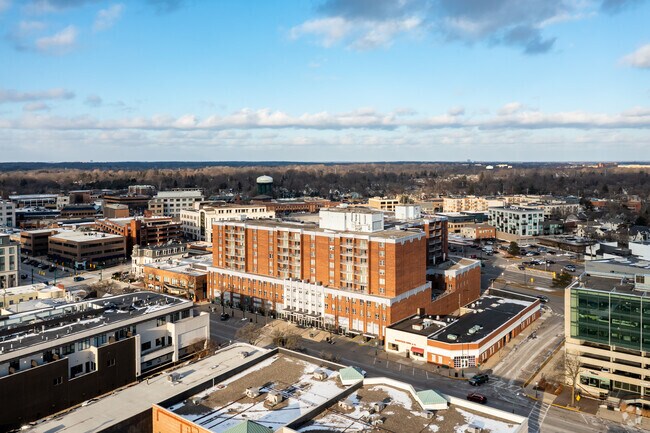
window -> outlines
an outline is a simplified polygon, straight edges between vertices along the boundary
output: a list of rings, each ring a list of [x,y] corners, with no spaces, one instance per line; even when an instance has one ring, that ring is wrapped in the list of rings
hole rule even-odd
[[[53,379],[53,385],[56,386],[61,385],[63,383],[63,379],[62,376],[58,376]]]
[[[141,344],[141,351],[143,352],[147,350],[151,349],[151,342],[146,342]]]
[[[110,358],[112,359],[108,359],[106,363],[107,367],[111,367],[116,365],[116,361],[115,358]]]

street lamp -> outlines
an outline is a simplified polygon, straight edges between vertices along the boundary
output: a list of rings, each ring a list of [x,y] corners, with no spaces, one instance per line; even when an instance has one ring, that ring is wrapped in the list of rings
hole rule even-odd
[[[536,382],[535,385],[535,392],[536,390],[535,397],[537,400],[538,396],[538,390],[539,382]]]

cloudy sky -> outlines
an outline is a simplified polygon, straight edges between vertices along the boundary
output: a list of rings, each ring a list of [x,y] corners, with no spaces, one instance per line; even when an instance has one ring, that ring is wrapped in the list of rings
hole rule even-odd
[[[0,148],[2,161],[249,160],[340,161],[441,160],[650,160],[650,0],[231,0],[123,0],[0,0]]]

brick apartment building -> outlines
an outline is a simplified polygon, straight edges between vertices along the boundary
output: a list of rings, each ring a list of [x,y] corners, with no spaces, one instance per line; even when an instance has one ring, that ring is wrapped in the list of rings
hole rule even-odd
[[[383,212],[360,208],[334,208],[320,211],[320,225],[271,221],[216,222],[213,228],[213,266],[208,275],[208,292],[210,297],[222,300],[228,304],[259,310],[274,310],[282,317],[296,322],[372,337],[384,338],[387,325],[414,314],[418,309],[429,314],[438,314],[431,283],[427,281],[427,232],[416,228],[409,229],[384,228]],[[480,268],[474,267],[471,275],[478,273],[478,279],[472,278],[471,283],[476,284],[480,293]]]
[[[265,205],[268,212],[274,212],[278,214],[282,213],[287,214],[296,212],[317,213],[320,209],[333,207],[339,204],[339,203],[324,199],[287,200],[266,200],[252,199],[251,204]]]

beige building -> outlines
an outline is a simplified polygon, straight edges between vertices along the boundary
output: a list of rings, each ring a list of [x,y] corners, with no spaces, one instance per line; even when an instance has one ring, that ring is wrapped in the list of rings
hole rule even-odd
[[[35,284],[21,286],[5,289],[0,292],[0,310],[2,310],[2,314],[12,314],[12,306],[26,301],[63,298],[65,295],[65,290],[59,287],[46,285],[45,283],[37,283]]]
[[[397,198],[373,197],[368,200],[368,206],[371,208],[380,210],[385,211],[395,211],[395,207],[399,204],[399,200]]]
[[[200,202],[204,200],[204,197],[200,189],[189,189],[187,190],[183,190],[161,191],[149,201],[149,205],[148,208],[154,216],[163,216],[180,217],[180,214],[183,209],[189,209],[193,207],[195,202]]]
[[[447,197],[443,198],[443,206],[444,212],[483,212],[487,211],[489,207],[494,207],[503,206],[506,202],[502,199],[474,196],[453,197]]]
[[[252,205],[218,204],[200,203],[195,203],[193,209],[185,209],[181,211],[180,216],[182,231],[186,238],[193,240],[204,241],[212,243],[212,227],[215,222],[230,220],[260,219],[267,218],[275,218],[275,212],[267,209],[267,206],[262,204]]]
[[[18,281],[20,250],[19,244],[10,240],[10,235],[0,235],[0,288],[9,288],[18,285]]]

